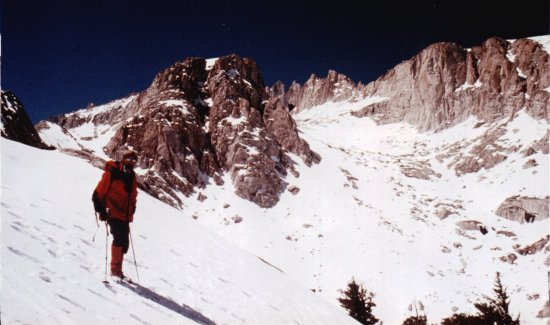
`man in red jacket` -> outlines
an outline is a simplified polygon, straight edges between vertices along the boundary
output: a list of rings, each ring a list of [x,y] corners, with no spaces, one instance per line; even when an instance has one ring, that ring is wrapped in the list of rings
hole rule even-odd
[[[100,216],[100,220],[107,220],[113,236],[111,262],[111,275],[124,278],[122,270],[123,255],[128,251],[129,245],[129,223],[133,221],[133,216],[136,210],[137,196],[137,182],[133,169],[137,161],[137,154],[132,151],[125,152],[121,161],[109,161],[106,163],[103,175],[95,190],[94,197],[94,204]]]

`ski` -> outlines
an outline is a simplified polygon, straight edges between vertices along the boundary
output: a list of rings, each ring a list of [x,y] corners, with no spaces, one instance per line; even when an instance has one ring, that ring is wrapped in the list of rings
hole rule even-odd
[[[135,284],[133,280],[130,278],[121,278],[116,280],[120,283]]]
[[[133,285],[136,284],[131,278],[126,277],[122,278],[116,277],[112,277],[112,282],[115,283],[121,284],[124,283]],[[101,282],[106,285],[110,285],[112,283],[108,280],[102,280]]]
[[[127,284],[132,285],[136,284],[131,278],[125,277],[121,278],[117,277],[114,277],[114,281],[119,284]]]

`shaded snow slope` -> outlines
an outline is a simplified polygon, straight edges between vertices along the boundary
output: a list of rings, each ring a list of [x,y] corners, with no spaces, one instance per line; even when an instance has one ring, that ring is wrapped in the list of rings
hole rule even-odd
[[[349,324],[356,323],[339,309],[330,305],[274,267],[257,257],[241,250],[199,225],[192,218],[183,218],[180,212],[140,192],[137,214],[131,230],[139,269],[140,287],[126,287],[113,281],[107,286],[102,283],[105,269],[105,228],[96,228],[90,196],[101,175],[101,171],[76,158],[57,152],[40,151],[2,138],[2,188],[1,192],[2,216],[2,289],[1,293],[2,323],[9,324],[222,324]],[[125,273],[136,279],[131,251],[126,256],[124,265]]]

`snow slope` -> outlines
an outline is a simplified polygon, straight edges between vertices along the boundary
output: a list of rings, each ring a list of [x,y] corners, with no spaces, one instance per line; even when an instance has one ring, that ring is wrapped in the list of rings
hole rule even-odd
[[[327,303],[279,270],[253,254],[247,253],[199,225],[192,218],[183,218],[180,212],[140,192],[137,213],[132,229],[135,251],[139,269],[139,286],[127,287],[113,281],[108,285],[102,284],[105,268],[105,227],[98,228],[93,216],[91,193],[101,175],[101,171],[78,159],[59,152],[43,151],[2,139],[2,186],[1,191],[2,233],[2,268],[1,315],[3,324],[292,324],[351,324],[356,323],[341,310]],[[125,273],[136,279],[132,256],[130,251],[126,256],[124,265]]]
[[[512,264],[501,262],[500,257],[515,252],[514,247],[530,244],[548,235],[548,218],[531,224],[521,224],[495,216],[495,210],[505,199],[514,195],[544,197],[549,194],[548,175],[549,168],[548,155],[540,153],[526,157],[519,151],[510,153],[504,162],[492,168],[458,177],[453,168],[453,160],[465,156],[484,134],[499,128],[507,130],[497,142],[504,147],[515,145],[525,149],[548,132],[547,122],[534,120],[522,111],[508,124],[503,121],[476,127],[479,121],[472,118],[453,128],[439,133],[420,133],[412,126],[405,124],[376,125],[370,118],[355,118],[349,113],[379,99],[368,98],[355,103],[330,103],[301,112],[295,117],[303,136],[322,158],[321,164],[309,168],[300,164],[300,158],[294,157],[301,177],[288,176],[287,183],[300,189],[296,196],[286,191],[273,209],[263,209],[235,197],[229,184],[222,188],[213,186],[202,192],[209,198],[202,203],[193,198],[185,200],[184,215],[190,215],[206,226],[253,253],[266,257],[274,264],[336,306],[339,292],[353,276],[376,294],[374,314],[386,324],[400,324],[413,313],[407,307],[416,300],[423,304],[430,323],[439,321],[455,312],[476,313],[473,303],[492,293],[493,282],[497,271],[501,272],[503,283],[508,286],[512,299],[510,309],[514,315],[521,312],[522,324],[541,324],[537,316],[547,300],[547,253],[521,256]],[[406,177],[401,166],[430,165],[436,174],[428,180]],[[470,220],[479,221],[491,231],[485,236],[478,231],[460,231],[456,223]],[[436,216],[441,207],[449,209],[453,214],[442,220]],[[539,164],[531,169],[521,167],[531,158]],[[504,235],[504,231],[511,231],[516,235],[511,237]],[[453,154],[456,145],[462,146],[461,151]]]
[[[193,219],[243,249],[263,258],[334,307],[339,308],[336,298],[353,276],[376,295],[374,314],[386,324],[399,324],[412,314],[408,307],[415,301],[421,302],[431,324],[456,312],[476,313],[473,304],[491,293],[496,271],[500,272],[512,298],[510,308],[514,315],[521,313],[522,324],[541,324],[537,316],[547,300],[547,251],[525,256],[516,253],[516,248],[529,245],[549,235],[548,218],[529,224],[509,221],[495,215],[496,208],[506,199],[516,195],[544,198],[549,195],[549,155],[538,152],[526,158],[523,151],[545,136],[549,129],[547,122],[534,120],[521,109],[512,121],[503,120],[488,125],[472,118],[452,128],[436,133],[420,133],[412,126],[402,123],[378,125],[369,118],[356,118],[350,113],[383,98],[366,98],[352,102],[329,103],[300,112],[295,118],[302,135],[322,158],[321,163],[310,167],[303,165],[298,157],[293,157],[301,177],[288,175],[286,181],[301,190],[295,195],[285,191],[275,208],[263,209],[236,196],[228,175],[223,186],[210,185],[200,193],[208,198],[201,202],[197,194],[184,200],[185,208],[179,212],[169,209],[171,215],[184,220]],[[504,148],[520,148],[503,153],[508,158],[494,167],[458,177],[454,168],[477,146],[482,145],[485,135],[500,132],[496,144]],[[50,143],[63,139],[80,139],[79,144],[101,156],[113,126],[101,125],[84,125],[53,138]],[[482,223],[490,232],[484,236],[478,231],[462,231],[457,223],[471,220]],[[403,170],[407,168],[418,169],[428,166],[434,172],[426,179],[406,177]],[[501,261],[501,257],[514,253],[519,257],[512,264]],[[437,216],[442,210],[451,213],[446,219]],[[529,160],[536,160],[536,166],[524,167]],[[140,207],[141,216],[151,215]]]

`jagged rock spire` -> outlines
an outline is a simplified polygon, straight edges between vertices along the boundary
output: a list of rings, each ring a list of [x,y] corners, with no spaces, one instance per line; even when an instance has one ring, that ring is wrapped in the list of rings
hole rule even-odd
[[[253,60],[232,54],[217,59],[212,66],[207,67],[205,58],[189,58],[172,66],[158,74],[149,88],[136,96],[120,114],[123,116],[121,126],[106,147],[106,153],[113,157],[126,148],[132,148],[140,153],[138,166],[150,170],[143,178],[146,189],[160,199],[177,206],[183,205],[178,193],[189,196],[198,188],[204,187],[212,178],[216,184],[223,184],[222,173],[229,173],[238,195],[263,207],[270,207],[276,204],[280,194],[286,187],[283,177],[292,166],[286,155],[287,151],[295,153],[308,164],[315,163],[320,159],[298,135],[295,124],[289,114],[286,106],[274,106],[265,102],[269,97],[258,66]],[[286,132],[280,132],[280,128],[285,128]]]

